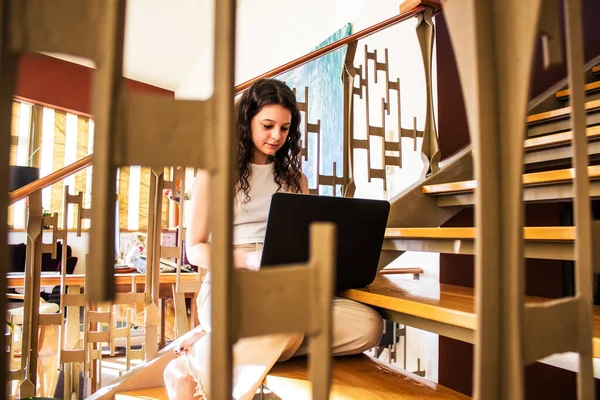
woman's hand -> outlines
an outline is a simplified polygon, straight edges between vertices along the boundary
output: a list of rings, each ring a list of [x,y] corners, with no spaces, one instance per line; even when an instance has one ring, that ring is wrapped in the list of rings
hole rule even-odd
[[[187,353],[193,344],[197,341],[204,336],[204,332],[192,331],[184,337],[179,346],[174,349],[174,352],[178,355]]]

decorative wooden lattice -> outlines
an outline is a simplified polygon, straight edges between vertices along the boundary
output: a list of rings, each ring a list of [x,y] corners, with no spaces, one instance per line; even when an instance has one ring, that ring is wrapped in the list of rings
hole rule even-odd
[[[298,101],[297,102],[299,110],[304,113],[303,123],[305,128],[303,130],[305,139],[302,144],[302,155],[306,161],[312,160],[312,157],[316,157],[317,178],[316,183],[316,187],[309,188],[309,192],[312,194],[319,194],[319,186],[331,186],[333,189],[333,195],[336,196],[336,185],[343,183],[343,178],[341,179],[336,176],[336,162],[333,163],[332,175],[324,175],[320,173],[321,149],[321,119],[317,120],[316,124],[309,122],[309,91],[308,87],[304,87],[304,102]],[[309,149],[309,134],[313,134],[317,135],[316,145],[316,149]],[[293,89],[295,95],[297,89]]]
[[[369,183],[374,178],[383,180],[385,190],[387,190],[386,167],[391,166],[402,168],[403,164],[402,155],[402,137],[413,139],[415,153],[417,149],[417,137],[423,137],[423,131],[417,129],[417,118],[413,117],[413,125],[411,129],[401,128],[401,117],[402,113],[400,91],[400,79],[390,80],[388,48],[384,49],[384,62],[378,61],[378,50],[369,51],[365,44],[364,63],[354,67],[350,74],[351,86],[349,90],[350,96],[365,102],[367,139],[358,139],[354,137],[353,126],[346,126],[344,133],[344,141],[348,141],[349,134],[351,150],[367,150],[367,178]],[[337,185],[342,185],[342,194],[351,180],[349,169],[354,167],[343,168],[342,176],[337,176],[337,162],[333,162],[331,175],[321,174],[322,131],[320,118],[314,123],[310,123],[309,106],[309,88],[304,86],[304,101],[298,100],[298,107],[303,114],[303,125],[304,139],[302,145],[302,155],[305,161],[315,161],[317,171],[316,178],[316,183],[309,188],[310,194],[318,194],[321,186],[332,187],[335,197]],[[373,126],[370,122],[369,110],[371,106],[369,99],[369,88],[374,84],[385,84],[385,97],[381,98],[381,126]],[[383,168],[372,167],[372,151],[371,137],[379,137],[383,141],[381,157],[383,161]],[[386,124],[386,116],[392,115],[392,96],[396,97],[397,116],[395,126],[390,128],[398,132],[395,138],[385,132],[389,130]],[[345,150],[342,155],[340,162],[344,164],[353,162]],[[351,106],[347,110],[354,117],[355,99],[348,99]],[[355,52],[349,50],[346,62],[353,64]],[[382,80],[378,76],[378,72],[383,72],[386,77]],[[309,139],[310,135],[317,135],[314,142]],[[373,77],[373,82],[368,78],[371,73]],[[358,86],[354,86],[354,81],[358,81]]]
[[[351,138],[352,149],[362,149],[367,151],[367,178],[370,183],[372,178],[382,179],[384,183],[384,190],[387,190],[386,166],[396,166],[402,168],[402,137],[408,137],[414,139],[414,151],[417,151],[417,137],[423,137],[423,132],[416,129],[417,117],[413,117],[413,129],[405,129],[401,128],[401,114],[400,79],[391,82],[389,75],[388,48],[384,49],[384,62],[379,62],[376,49],[370,53],[366,44],[364,49],[364,63],[354,67],[358,79],[358,86],[352,86],[352,94],[365,102],[365,115],[367,139],[361,139]],[[381,83],[385,83],[385,98],[381,99],[382,126],[374,126],[370,125],[369,80],[370,69],[373,76],[373,82],[378,85],[378,71],[385,72],[385,80]],[[386,114],[390,116],[391,110],[390,93],[394,91],[397,99],[397,123],[398,141],[386,137]],[[371,137],[379,137],[383,139],[382,151],[383,169],[373,168],[371,160]],[[388,152],[397,152],[397,155],[389,155]],[[369,60],[374,61],[369,64]]]

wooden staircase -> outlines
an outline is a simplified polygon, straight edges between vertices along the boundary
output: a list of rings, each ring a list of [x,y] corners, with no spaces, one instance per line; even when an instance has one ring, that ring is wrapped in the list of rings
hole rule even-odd
[[[396,276],[379,276],[368,288],[347,290],[341,296],[373,306],[387,319],[469,343],[474,343],[476,324],[474,288],[468,287],[412,281]],[[572,132],[569,125],[570,106],[532,115],[527,118],[528,136],[524,143],[523,201],[527,203],[572,202],[574,194],[573,182],[574,170],[570,166]],[[416,251],[475,255],[475,228],[467,226],[459,227],[416,227],[388,228],[382,250],[395,251]],[[574,249],[575,229],[570,226],[529,226],[524,228],[525,257],[550,260],[574,260]],[[600,195],[600,165],[595,165],[596,156],[600,155],[600,100],[590,100],[600,90],[600,80],[586,84],[586,94],[590,101],[586,102],[588,150],[592,164],[588,168],[591,199],[598,199]],[[421,188],[421,194],[436,200],[438,207],[451,209],[472,207],[476,204],[475,197],[477,181],[470,179],[425,184]],[[600,358],[600,306],[594,306],[594,320],[593,357]],[[593,231],[594,267],[600,265],[599,247],[600,231],[600,221],[593,221]],[[550,304],[554,299],[526,296],[526,304]],[[568,101],[570,92],[567,88],[555,93],[556,98],[562,101]],[[600,65],[592,68],[594,74],[600,74]]]
[[[443,400],[465,400],[469,398],[437,384],[381,362],[365,355],[340,357],[334,359],[332,377],[331,400],[363,399],[384,400],[395,399],[399,400],[420,399]],[[279,398],[283,399],[310,400],[311,383],[308,377],[307,361],[305,357],[298,357],[286,362],[277,364],[266,378],[264,383],[275,396],[271,395],[269,399]],[[162,400],[168,399],[165,387],[150,388],[133,390],[116,394],[115,400],[151,399]]]
[[[341,296],[376,307],[386,319],[396,320],[401,319],[411,326],[470,343],[474,343],[474,332],[476,328],[475,300],[473,288],[445,284],[433,285],[392,277],[378,276],[375,281],[368,288],[347,290]],[[600,359],[600,306],[594,306],[594,341],[593,356]],[[526,296],[526,303],[544,303],[550,300],[538,297]]]
[[[367,288],[347,290],[341,296],[373,306],[387,319],[469,343],[474,343],[476,324],[474,288],[411,280],[394,273],[378,275],[375,281]],[[525,156],[525,172],[523,176],[523,198],[526,203],[572,201],[574,172],[570,165],[572,133],[569,126],[570,106],[531,115],[527,119],[529,134],[523,145]],[[384,399],[424,398],[439,399],[465,399],[464,395],[385,365],[367,356],[337,358],[333,370],[332,399],[350,399],[361,398]],[[415,227],[387,228],[383,251],[421,251],[454,254],[475,254],[475,229],[471,227]],[[571,226],[533,226],[524,228],[525,257],[551,260],[573,260],[575,232]],[[281,399],[310,399],[310,382],[307,377],[307,367],[304,359],[294,359],[276,366],[266,378],[265,385]],[[477,180],[436,180],[435,175],[428,179],[434,183],[422,185],[420,195],[436,200],[438,208],[457,209],[474,206]],[[588,125],[587,132],[590,156],[600,155],[600,99],[586,102]],[[167,399],[164,387],[123,392],[116,395],[115,399]],[[600,165],[589,165],[590,196],[595,199],[600,198]],[[594,306],[594,321],[593,357],[600,358],[600,306]],[[586,92],[590,97],[600,90],[600,80],[586,84]],[[560,101],[568,101],[570,93],[568,89],[563,89],[554,94]],[[542,297],[526,296],[526,303],[542,303],[551,301]],[[600,240],[600,222],[594,222],[594,241]],[[592,69],[594,74],[600,74],[600,65]],[[594,253],[594,260],[600,260],[600,253]],[[439,174],[453,175],[442,169]],[[526,172],[534,167],[536,172]]]
[[[373,306],[387,319],[469,343],[474,343],[476,326],[474,288],[407,279],[399,274],[378,274],[375,281],[367,288],[347,290],[341,296]],[[530,134],[523,146],[526,170],[523,176],[523,196],[526,203],[572,201],[574,170],[567,165],[571,152],[572,132],[568,129],[570,108],[567,106],[556,110],[532,115],[527,118]],[[469,397],[402,371],[397,370],[367,356],[337,358],[334,363],[333,374],[332,399],[350,399],[361,398],[384,399],[424,398],[439,399],[461,399]],[[383,251],[421,251],[454,254],[475,254],[475,236],[474,227],[415,227],[387,228]],[[524,228],[525,257],[551,260],[573,260],[575,232],[571,226],[532,226]],[[265,385],[281,399],[310,399],[310,386],[305,359],[293,359],[276,366],[266,378]],[[434,183],[422,185],[420,195],[436,200],[438,208],[457,209],[474,206],[477,180],[436,180],[435,175],[428,179]],[[600,101],[595,100],[587,102],[588,122],[587,133],[590,155],[600,155]],[[167,398],[163,387],[119,393],[115,399]],[[589,165],[590,196],[595,199],[600,198],[600,165]],[[600,306],[594,306],[593,356],[600,359]],[[600,80],[586,85],[587,94],[591,95],[600,89]],[[552,300],[528,295],[525,302],[542,304]],[[569,93],[568,88],[556,92],[556,99],[568,101]],[[594,242],[600,238],[600,222],[594,222]],[[595,73],[600,73],[599,65],[593,69]],[[439,174],[452,175],[442,169]],[[600,261],[600,252],[593,257]],[[534,166],[536,172],[526,172]]]

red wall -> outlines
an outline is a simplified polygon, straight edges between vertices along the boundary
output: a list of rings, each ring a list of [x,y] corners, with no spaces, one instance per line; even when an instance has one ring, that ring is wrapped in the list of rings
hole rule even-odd
[[[18,75],[15,92],[16,96],[30,101],[82,114],[91,115],[91,101],[92,79],[94,70],[80,65],[40,54],[28,54],[20,58],[19,62]],[[126,85],[134,90],[165,94],[173,98],[174,92],[124,78]]]

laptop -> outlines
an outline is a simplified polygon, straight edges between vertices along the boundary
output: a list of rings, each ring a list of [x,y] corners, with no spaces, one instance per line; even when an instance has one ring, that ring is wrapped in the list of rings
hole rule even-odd
[[[361,288],[371,284],[376,277],[390,206],[388,201],[282,193],[277,193],[272,196],[261,262],[261,267],[307,262],[309,258],[309,228],[312,222],[334,222],[337,226],[337,260],[336,291],[354,288]]]

